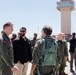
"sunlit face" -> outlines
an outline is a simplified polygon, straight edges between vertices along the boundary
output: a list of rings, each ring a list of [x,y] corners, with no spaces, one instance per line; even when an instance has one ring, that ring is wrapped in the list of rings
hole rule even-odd
[[[34,38],[37,38],[37,35],[34,34]]]
[[[63,40],[63,35],[61,34],[58,35],[58,40]]]
[[[6,28],[8,35],[12,34],[13,29],[13,25],[11,23],[11,25],[6,27]]]
[[[42,29],[41,34],[42,32],[41,36],[43,37],[47,36],[46,35]]]
[[[23,36],[25,36],[26,32],[26,30],[25,29],[21,29],[20,31],[20,35]]]

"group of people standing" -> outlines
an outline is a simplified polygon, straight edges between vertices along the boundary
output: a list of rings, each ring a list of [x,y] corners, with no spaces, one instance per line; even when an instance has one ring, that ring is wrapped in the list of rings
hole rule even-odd
[[[69,75],[64,72],[66,64],[66,62],[68,58],[69,54],[68,56],[68,50],[67,41],[65,39],[65,34],[63,33],[59,33],[57,39],[52,38],[51,36],[52,32],[52,28],[49,26],[44,26],[42,29],[41,34],[41,38],[37,39],[37,35],[35,32],[33,40],[30,40],[25,36],[26,32],[27,29],[25,27],[21,27],[19,33],[19,35],[16,39],[16,36],[10,40],[9,35],[12,34],[13,28],[13,24],[9,22],[3,25],[3,30],[0,35],[0,75],[27,75],[27,69],[29,68],[28,65],[30,63],[32,64],[30,74],[28,75]],[[73,36],[71,40],[70,38],[70,53],[71,57],[70,62],[70,71],[74,73],[73,66],[73,58],[75,58],[75,62],[76,60],[76,42],[75,33],[73,33]],[[58,73],[55,73],[55,72],[57,68],[58,65]],[[76,62],[75,63],[75,71],[76,69]],[[48,56],[48,60],[47,58]],[[45,60],[45,64],[44,62]],[[35,72],[36,70],[36,74]]]

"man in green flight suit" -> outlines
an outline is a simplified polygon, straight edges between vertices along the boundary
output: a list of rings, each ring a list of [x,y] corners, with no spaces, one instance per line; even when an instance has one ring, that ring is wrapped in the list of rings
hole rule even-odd
[[[35,44],[37,40],[37,33],[34,33],[34,36],[32,40],[31,41],[31,45],[33,51]]]
[[[33,51],[33,58],[32,58],[32,68],[31,68],[31,72],[30,75],[34,75],[34,72],[37,65],[39,67],[39,74],[38,75],[52,75],[54,72],[53,71],[54,68],[55,68],[54,63],[53,63],[54,61],[57,61],[55,59],[53,59],[51,55],[55,53],[55,49],[52,48],[55,48],[56,46],[54,46],[55,42],[53,42],[55,40],[50,36],[52,34],[52,28],[50,26],[44,26],[42,30],[42,38],[37,41],[34,48],[34,51]],[[52,58],[52,60],[50,60],[48,59],[48,61],[49,61],[47,65],[40,66],[39,62],[40,63],[41,56],[44,58],[46,54],[46,52],[48,51],[48,53],[53,53],[51,55],[49,55],[51,59]],[[51,47],[51,51],[48,51],[49,49],[48,49],[48,46]],[[54,55],[54,58],[58,54],[57,53]],[[49,62],[52,62],[51,64]],[[47,59],[45,61],[47,61]],[[45,43],[44,40],[45,40]],[[44,44],[45,44],[45,47]],[[45,51],[44,51],[45,48]],[[44,60],[41,60],[44,61]],[[44,54],[42,55],[42,54]],[[52,61],[52,60],[54,60]],[[49,43],[50,43],[50,44]],[[52,44],[52,45],[51,44]],[[57,48],[58,49],[58,48]],[[53,49],[53,50],[52,49]],[[57,50],[56,50],[57,51]],[[44,52],[45,52],[45,53]],[[58,52],[59,53],[59,52]],[[41,62],[42,63],[42,62]],[[44,62],[43,63],[44,63]]]
[[[0,66],[0,70],[2,73],[2,75],[11,75],[14,73],[12,72],[17,73],[18,73],[19,70],[18,69],[15,65],[14,67],[14,63],[13,58],[14,60],[13,55],[13,50],[10,42],[9,35],[12,33],[13,29],[13,24],[9,22],[7,24],[6,22],[3,26],[3,30],[0,37],[2,37],[0,39],[0,43],[1,55]]]
[[[68,56],[68,49],[66,40],[64,39],[65,37],[64,33],[60,33],[58,34],[58,38],[57,42],[59,47],[60,47],[61,59],[61,65],[59,71],[59,75],[69,75],[64,72],[64,71],[66,64],[66,63]]]
[[[1,53],[3,48],[2,43],[2,39],[1,41],[2,37],[0,33],[0,75],[2,75],[1,64],[2,64],[1,59]]]

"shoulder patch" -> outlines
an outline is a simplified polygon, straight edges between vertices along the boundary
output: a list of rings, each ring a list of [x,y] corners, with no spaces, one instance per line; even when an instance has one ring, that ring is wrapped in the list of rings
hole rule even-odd
[[[45,39],[41,39],[37,41],[40,43],[41,44],[44,40]]]
[[[3,44],[6,44],[8,42],[5,40],[3,40]]]
[[[39,39],[36,43],[34,47],[38,47],[39,44],[43,44],[42,43],[44,39]]]

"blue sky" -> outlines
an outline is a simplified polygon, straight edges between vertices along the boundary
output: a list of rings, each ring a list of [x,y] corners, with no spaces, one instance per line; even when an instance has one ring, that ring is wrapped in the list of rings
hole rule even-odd
[[[25,27],[27,28],[27,32],[26,36],[28,37],[32,37],[34,33],[34,32],[38,33],[39,36],[41,34],[41,30],[44,25],[50,25],[53,29],[53,34],[58,34],[60,31],[61,19],[60,12],[56,9],[57,5],[56,2],[61,0],[0,0],[0,31],[2,30],[3,24],[10,21],[10,22],[14,24],[14,29],[13,33],[16,33],[16,35],[19,31],[20,27],[24,26]],[[74,10],[71,15],[71,20],[72,18],[71,22],[72,28],[72,32],[73,32],[75,31],[76,33],[76,24],[75,26],[76,22],[76,19],[75,21],[76,15],[76,10]],[[76,0],[75,0],[75,4],[76,2]],[[76,9],[76,4],[75,7]]]

